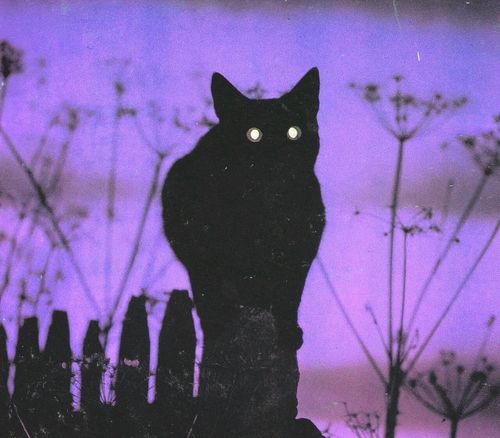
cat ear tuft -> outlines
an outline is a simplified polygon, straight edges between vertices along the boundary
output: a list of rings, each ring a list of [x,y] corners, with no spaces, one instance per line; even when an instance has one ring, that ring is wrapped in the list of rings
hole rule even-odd
[[[299,81],[290,92],[286,93],[282,98],[283,99],[292,105],[304,107],[309,112],[314,113],[315,116],[319,109],[319,89],[320,85],[319,72],[318,68],[314,67],[309,70]]]
[[[211,89],[214,105],[215,112],[220,121],[221,120],[228,116],[227,115],[235,112],[247,98],[236,89],[224,76],[216,72],[212,76]]]

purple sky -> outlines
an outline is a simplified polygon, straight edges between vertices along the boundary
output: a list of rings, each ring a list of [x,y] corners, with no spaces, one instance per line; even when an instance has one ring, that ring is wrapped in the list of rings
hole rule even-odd
[[[208,95],[211,72],[219,71],[243,90],[259,81],[273,96],[293,85],[311,66],[318,66],[321,77],[320,119],[321,149],[317,169],[327,210],[328,224],[320,252],[337,288],[357,326],[377,357],[384,357],[365,306],[369,302],[383,321],[385,313],[387,239],[383,236],[389,224],[366,215],[353,216],[355,209],[388,219],[389,194],[396,151],[393,140],[381,130],[369,109],[345,86],[349,81],[390,83],[391,75],[402,72],[414,91],[427,97],[437,90],[450,97],[467,95],[471,102],[445,125],[408,144],[402,193],[403,215],[411,215],[415,206],[442,206],[448,178],[457,180],[447,226],[449,232],[480,176],[463,148],[455,145],[443,151],[439,145],[461,133],[476,133],[491,126],[492,116],[497,113],[500,63],[497,30],[490,20],[462,20],[441,15],[431,18],[401,10],[374,14],[353,8],[272,7],[231,9],[197,3],[142,2],[51,2],[48,7],[36,2],[19,3],[0,0],[0,35],[25,51],[26,74],[14,77],[9,85],[3,124],[29,157],[49,113],[64,101],[98,110],[100,121],[85,124],[76,137],[65,179],[64,200],[69,204],[85,204],[91,212],[75,248],[100,302],[108,300],[102,293],[104,186],[109,158],[114,78],[118,76],[127,84],[126,102],[143,110],[148,100],[156,100],[169,118],[177,107],[185,118],[195,117]],[[367,363],[327,290],[318,268],[313,266],[304,294],[300,318],[305,331],[305,343],[299,354],[302,368],[314,370]],[[455,348],[465,355],[473,353],[489,315],[500,308],[500,242],[495,243],[432,343],[425,359],[432,359],[440,348]],[[119,133],[118,192],[114,287],[118,284],[152,171],[154,157],[142,145],[130,121],[124,121]],[[418,326],[424,334],[476,255],[500,212],[500,178],[490,182],[474,216],[461,235],[461,244],[452,252],[422,308]],[[134,294],[141,286],[151,253],[157,270],[172,257],[160,231],[158,201],[153,208],[136,270],[127,290]],[[444,237],[422,236],[410,239],[409,291],[414,294],[445,241]],[[90,310],[77,285],[69,281],[56,293],[56,306],[67,309],[74,324],[73,347],[77,351]],[[163,145],[178,145],[175,157],[190,149],[204,130],[183,134],[166,124],[159,133]],[[23,191],[24,180],[1,147],[0,154],[1,184]],[[189,285],[181,266],[174,263],[152,291],[159,296],[162,290]],[[46,58],[47,85],[36,89],[37,58]],[[0,307],[5,316],[12,310],[12,300],[7,296]],[[500,337],[497,329],[492,336],[491,349],[499,351]],[[127,58],[133,63],[122,73],[116,60]],[[311,384],[303,400],[311,400],[315,386]],[[329,403],[344,396],[332,394]],[[146,121],[145,128],[151,136],[152,128]],[[152,317],[153,329],[159,323]],[[0,220],[9,221],[4,212]]]

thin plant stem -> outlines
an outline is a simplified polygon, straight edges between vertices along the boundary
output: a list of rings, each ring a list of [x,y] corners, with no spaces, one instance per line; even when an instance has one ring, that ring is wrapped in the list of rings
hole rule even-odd
[[[85,276],[78,262],[68,239],[61,227],[54,211],[48,200],[44,190],[34,175],[32,170],[26,163],[20,154],[17,148],[3,128],[0,127],[0,134],[14,158],[25,174],[28,178],[35,191],[37,197],[41,205],[46,211],[51,224],[59,240],[62,247],[65,251],[87,299],[99,316],[100,308],[93,294]]]
[[[367,310],[372,318],[374,324],[376,328],[382,345],[387,355],[389,354],[389,352],[388,347],[381,329],[380,325],[376,316],[372,308],[370,306]]]
[[[63,143],[60,150],[58,160],[55,166],[50,182],[47,186],[47,190],[49,193],[55,190],[59,184],[62,176],[63,171],[67,161],[68,154],[69,148],[73,140],[74,136],[73,132],[71,132],[68,137]]]
[[[379,378],[384,385],[387,385],[387,382],[382,372],[378,366],[374,358],[366,346],[348,313],[337,292],[329,276],[323,263],[321,258],[318,256],[316,259],[317,263],[326,282],[328,287],[348,325],[362,349],[369,362]]]
[[[48,140],[48,136],[53,125],[51,121],[46,127],[39,141],[34,153],[29,161],[28,167],[33,170],[34,175],[36,172],[36,167],[42,155],[43,150],[44,150]],[[35,208],[31,220],[31,225],[28,234],[31,237],[38,223],[40,212],[39,208]],[[30,194],[28,201],[29,202],[36,197],[34,195]],[[66,160],[64,157],[64,161]]]
[[[10,284],[12,267],[13,267],[13,262],[16,250],[18,246],[18,238],[24,222],[24,218],[20,218],[17,224],[12,236],[10,240],[9,250],[5,259],[4,264],[4,270],[2,282],[0,286],[0,304],[5,292]]]
[[[406,371],[406,374],[410,372],[417,362],[421,355],[425,350],[427,346],[459,297],[480,263],[488,251],[495,239],[500,229],[500,219],[498,219],[490,235],[482,249],[460,284],[431,330],[412,360]]]
[[[464,400],[464,402],[462,408],[464,410],[468,409],[474,402],[474,401],[478,396],[480,393],[484,388],[484,386],[482,382],[476,382],[474,389],[468,395]]]
[[[456,385],[455,385],[457,389],[456,390],[455,405],[458,405],[459,401],[460,402],[463,385],[463,373],[457,373]]]
[[[447,123],[454,115],[454,111],[449,111],[444,115],[440,115],[440,117],[430,117],[427,124],[425,122],[415,130],[417,131],[412,131],[413,136],[414,135],[418,134],[420,137],[428,135],[431,132],[439,129]]]
[[[384,129],[396,138],[398,135],[391,125],[387,120],[387,118],[380,109],[378,105],[372,103],[368,106],[373,110],[378,122],[379,122],[383,129]]]
[[[404,127],[402,126],[401,119],[401,91],[400,82],[396,82],[396,93],[395,97],[396,97],[393,108],[395,109],[395,115],[394,120],[395,118],[397,128],[397,132],[401,133],[401,135],[405,135]]]
[[[478,351],[474,362],[473,369],[478,369],[481,358],[484,357],[484,352],[489,341],[492,333],[492,331],[494,320],[495,317],[491,317],[492,319],[492,323],[488,322],[486,331],[482,341],[478,349]]]
[[[40,276],[39,286],[34,298],[32,304],[35,314],[37,313],[39,302],[41,297],[45,290],[46,284],[46,279],[48,271],[52,256],[54,252],[54,248],[55,247],[51,246],[47,254]]]
[[[113,122],[111,145],[111,157],[107,184],[106,201],[106,215],[105,238],[104,278],[104,293],[105,303],[109,302],[106,298],[112,289],[111,274],[113,266],[113,236],[115,216],[116,183],[117,175],[118,145],[120,118],[117,111],[121,106],[121,100],[119,95],[116,100],[115,111]]]
[[[403,278],[402,291],[401,307],[400,314],[400,320],[398,330],[398,342],[397,355],[398,361],[402,359],[402,355],[404,355],[405,335],[403,332],[404,328],[404,322],[406,301],[407,281],[408,255],[408,233],[404,230],[403,239],[403,270],[402,274]]]
[[[448,218],[451,200],[453,189],[455,184],[453,180],[454,179],[449,179],[447,185],[447,187],[444,201],[442,211],[441,221],[441,226],[443,226],[447,220]]]
[[[48,141],[48,137],[54,125],[53,125],[52,120],[45,128],[42,134],[35,150],[30,160],[29,166],[34,169],[37,164]]]
[[[421,388],[429,400],[436,406],[441,404],[441,400],[440,399],[436,394],[428,385],[421,381],[420,386]],[[411,390],[408,386],[406,387]]]
[[[413,127],[407,134],[407,136],[412,138],[418,134],[421,134],[421,131],[426,124],[429,123],[429,119],[432,115],[430,113],[424,112],[418,122],[415,123]]]
[[[0,129],[2,125],[3,111],[6,92],[7,86],[7,81],[4,77],[0,77]]]
[[[136,116],[135,118],[134,116],[134,121],[135,127],[138,133],[138,134],[143,142],[151,151],[155,152],[158,151],[149,138],[142,124],[139,119],[140,118]]]
[[[436,407],[432,404],[430,403],[422,396],[415,390],[410,390],[413,396],[423,404],[428,409],[438,415],[442,416],[446,416],[446,413],[442,410]]]
[[[423,300],[431,284],[444,260],[445,260],[451,248],[456,241],[458,235],[469,218],[476,204],[479,199],[489,177],[486,173],[483,173],[467,205],[455,226],[455,227],[443,250],[435,262],[420,292],[416,303],[411,315],[408,327],[406,331],[409,333],[412,329],[416,318]]]
[[[463,419],[467,418],[475,414],[480,411],[484,410],[485,409],[495,400],[496,396],[490,396],[480,403],[474,406],[468,408],[471,408],[467,411],[463,413],[462,418]]]
[[[405,141],[401,136],[399,139],[397,159],[396,167],[390,205],[391,212],[391,216],[389,238],[389,261],[388,284],[388,335],[389,359],[392,367],[393,359],[393,314],[394,262],[395,238],[396,222],[400,190],[402,173],[403,156]]]
[[[151,182],[146,198],[142,214],[140,219],[127,264],[112,304],[110,308],[106,325],[104,328],[104,349],[107,345],[109,331],[112,327],[115,314],[121,302],[138,254],[141,241],[145,226],[153,201],[158,189],[160,174],[165,155],[159,153]]]
[[[163,277],[163,275],[167,272],[170,267],[176,260],[175,258],[171,258],[162,266],[148,278],[146,276],[143,280],[143,288],[147,290],[148,289],[152,287],[159,279]]]
[[[432,386],[439,397],[443,408],[446,413],[446,415],[448,418],[452,416],[453,415],[455,410],[452,402],[448,396],[446,389],[443,386],[436,382],[430,384],[432,385]]]
[[[462,412],[466,409],[467,403],[466,403],[469,396],[477,385],[478,383],[475,381],[469,378],[469,380],[460,399],[459,403],[457,407],[457,410]]]

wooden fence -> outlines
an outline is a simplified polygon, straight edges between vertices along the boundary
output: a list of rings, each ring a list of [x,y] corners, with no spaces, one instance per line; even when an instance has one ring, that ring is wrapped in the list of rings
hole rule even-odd
[[[274,319],[268,310],[241,309],[223,335],[211,342],[212,348],[205,352],[200,373],[200,396],[193,398],[193,388],[196,338],[192,315],[192,303],[186,291],[173,291],[166,309],[159,338],[157,369],[155,375],[155,402],[148,403],[150,375],[150,338],[148,329],[145,297],[132,297],[123,324],[117,366],[110,366],[99,340],[99,328],[96,320],[89,323],[80,360],[73,359],[70,347],[70,330],[66,312],[53,311],[45,349],[40,352],[38,319],[34,317],[25,319],[19,330],[14,363],[15,367],[14,390],[11,398],[7,386],[10,365],[7,358],[7,341],[4,328],[0,325],[0,437],[106,437],[223,438],[322,438],[321,432],[308,420],[297,418],[297,387],[299,376],[296,353],[279,347]],[[101,396],[101,383],[105,373],[111,373],[113,401],[103,402]],[[72,385],[79,387],[80,409],[73,410]]]
[[[99,340],[99,329],[97,321],[90,321],[84,341],[81,361],[74,359],[70,347],[70,331],[67,314],[61,311],[53,311],[45,349],[40,352],[38,319],[34,317],[26,318],[19,330],[14,362],[15,368],[14,391],[11,398],[7,389],[7,383],[10,365],[7,356],[7,340],[4,328],[0,324],[0,437],[98,437],[102,436],[123,437],[188,437],[194,414],[193,385],[196,339],[192,316],[192,303],[186,291],[173,291],[165,313],[160,334],[158,350],[158,365],[156,373],[156,397],[154,403],[148,404],[150,351],[150,341],[144,297],[133,297],[130,301],[124,322],[120,343],[118,364],[111,369]],[[111,372],[113,376],[114,403],[104,403],[101,398],[101,381],[105,372]],[[78,387],[80,394],[80,410],[74,411],[71,390],[72,383]],[[75,366],[79,367],[80,373],[75,373]]]

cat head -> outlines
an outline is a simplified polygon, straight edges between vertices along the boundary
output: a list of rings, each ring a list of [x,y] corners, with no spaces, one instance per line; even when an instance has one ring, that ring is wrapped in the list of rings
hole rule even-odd
[[[276,156],[300,160],[308,159],[314,162],[319,150],[318,126],[316,118],[319,107],[319,73],[317,68],[312,68],[298,82],[291,90],[280,97],[275,99],[251,99],[246,97],[219,73],[214,73],[212,77],[212,93],[216,115],[219,119],[219,127],[222,131],[227,148],[240,149],[235,152],[247,155],[258,155],[264,159]]]

